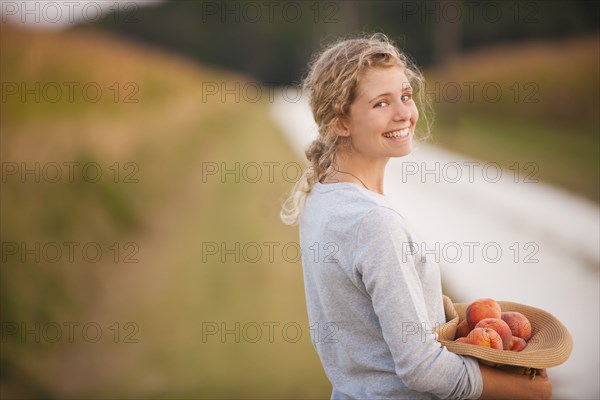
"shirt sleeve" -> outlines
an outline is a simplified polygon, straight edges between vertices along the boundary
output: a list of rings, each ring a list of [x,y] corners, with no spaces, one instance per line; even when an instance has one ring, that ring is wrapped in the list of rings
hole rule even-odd
[[[378,206],[364,216],[358,229],[355,259],[355,265],[371,298],[372,304],[379,321],[384,339],[388,345],[393,358],[396,373],[408,388],[419,392],[435,394],[438,398],[479,398],[483,388],[481,373],[477,361],[470,357],[461,356],[450,352],[438,342],[430,324],[424,296],[441,296],[441,293],[424,293],[410,245],[410,235],[406,229],[404,219],[394,210],[384,206]]]

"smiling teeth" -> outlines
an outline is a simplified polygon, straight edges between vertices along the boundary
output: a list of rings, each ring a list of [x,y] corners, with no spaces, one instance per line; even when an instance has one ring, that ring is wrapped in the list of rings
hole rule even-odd
[[[401,130],[387,133],[383,134],[384,137],[392,138],[405,137],[408,135],[409,131],[409,129],[407,128]]]

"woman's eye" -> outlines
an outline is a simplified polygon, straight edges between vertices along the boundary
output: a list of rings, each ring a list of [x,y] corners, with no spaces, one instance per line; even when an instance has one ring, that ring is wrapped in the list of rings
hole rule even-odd
[[[387,101],[380,101],[376,103],[375,103],[374,107],[382,107],[388,104]]]
[[[412,99],[412,94],[406,94],[402,96],[401,99],[402,102],[406,102]]]

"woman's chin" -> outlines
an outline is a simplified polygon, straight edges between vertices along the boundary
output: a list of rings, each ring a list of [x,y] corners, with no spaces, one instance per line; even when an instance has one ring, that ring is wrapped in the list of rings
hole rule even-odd
[[[403,149],[399,149],[393,152],[393,153],[392,157],[396,157],[397,158],[406,156],[411,154],[412,152],[412,146],[410,145]]]

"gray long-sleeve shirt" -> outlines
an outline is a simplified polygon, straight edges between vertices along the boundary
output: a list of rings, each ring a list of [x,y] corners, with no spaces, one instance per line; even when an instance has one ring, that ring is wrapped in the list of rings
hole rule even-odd
[[[436,340],[432,327],[445,322],[442,297],[439,266],[430,258],[418,253],[418,246],[411,247],[410,243],[421,243],[402,216],[390,205],[386,197],[351,183],[342,182],[330,184],[317,183],[307,197],[300,223],[300,240],[307,306],[312,339],[325,371],[333,386],[332,399],[362,398],[387,399],[478,398],[482,391],[482,378],[476,359],[452,354]]]

